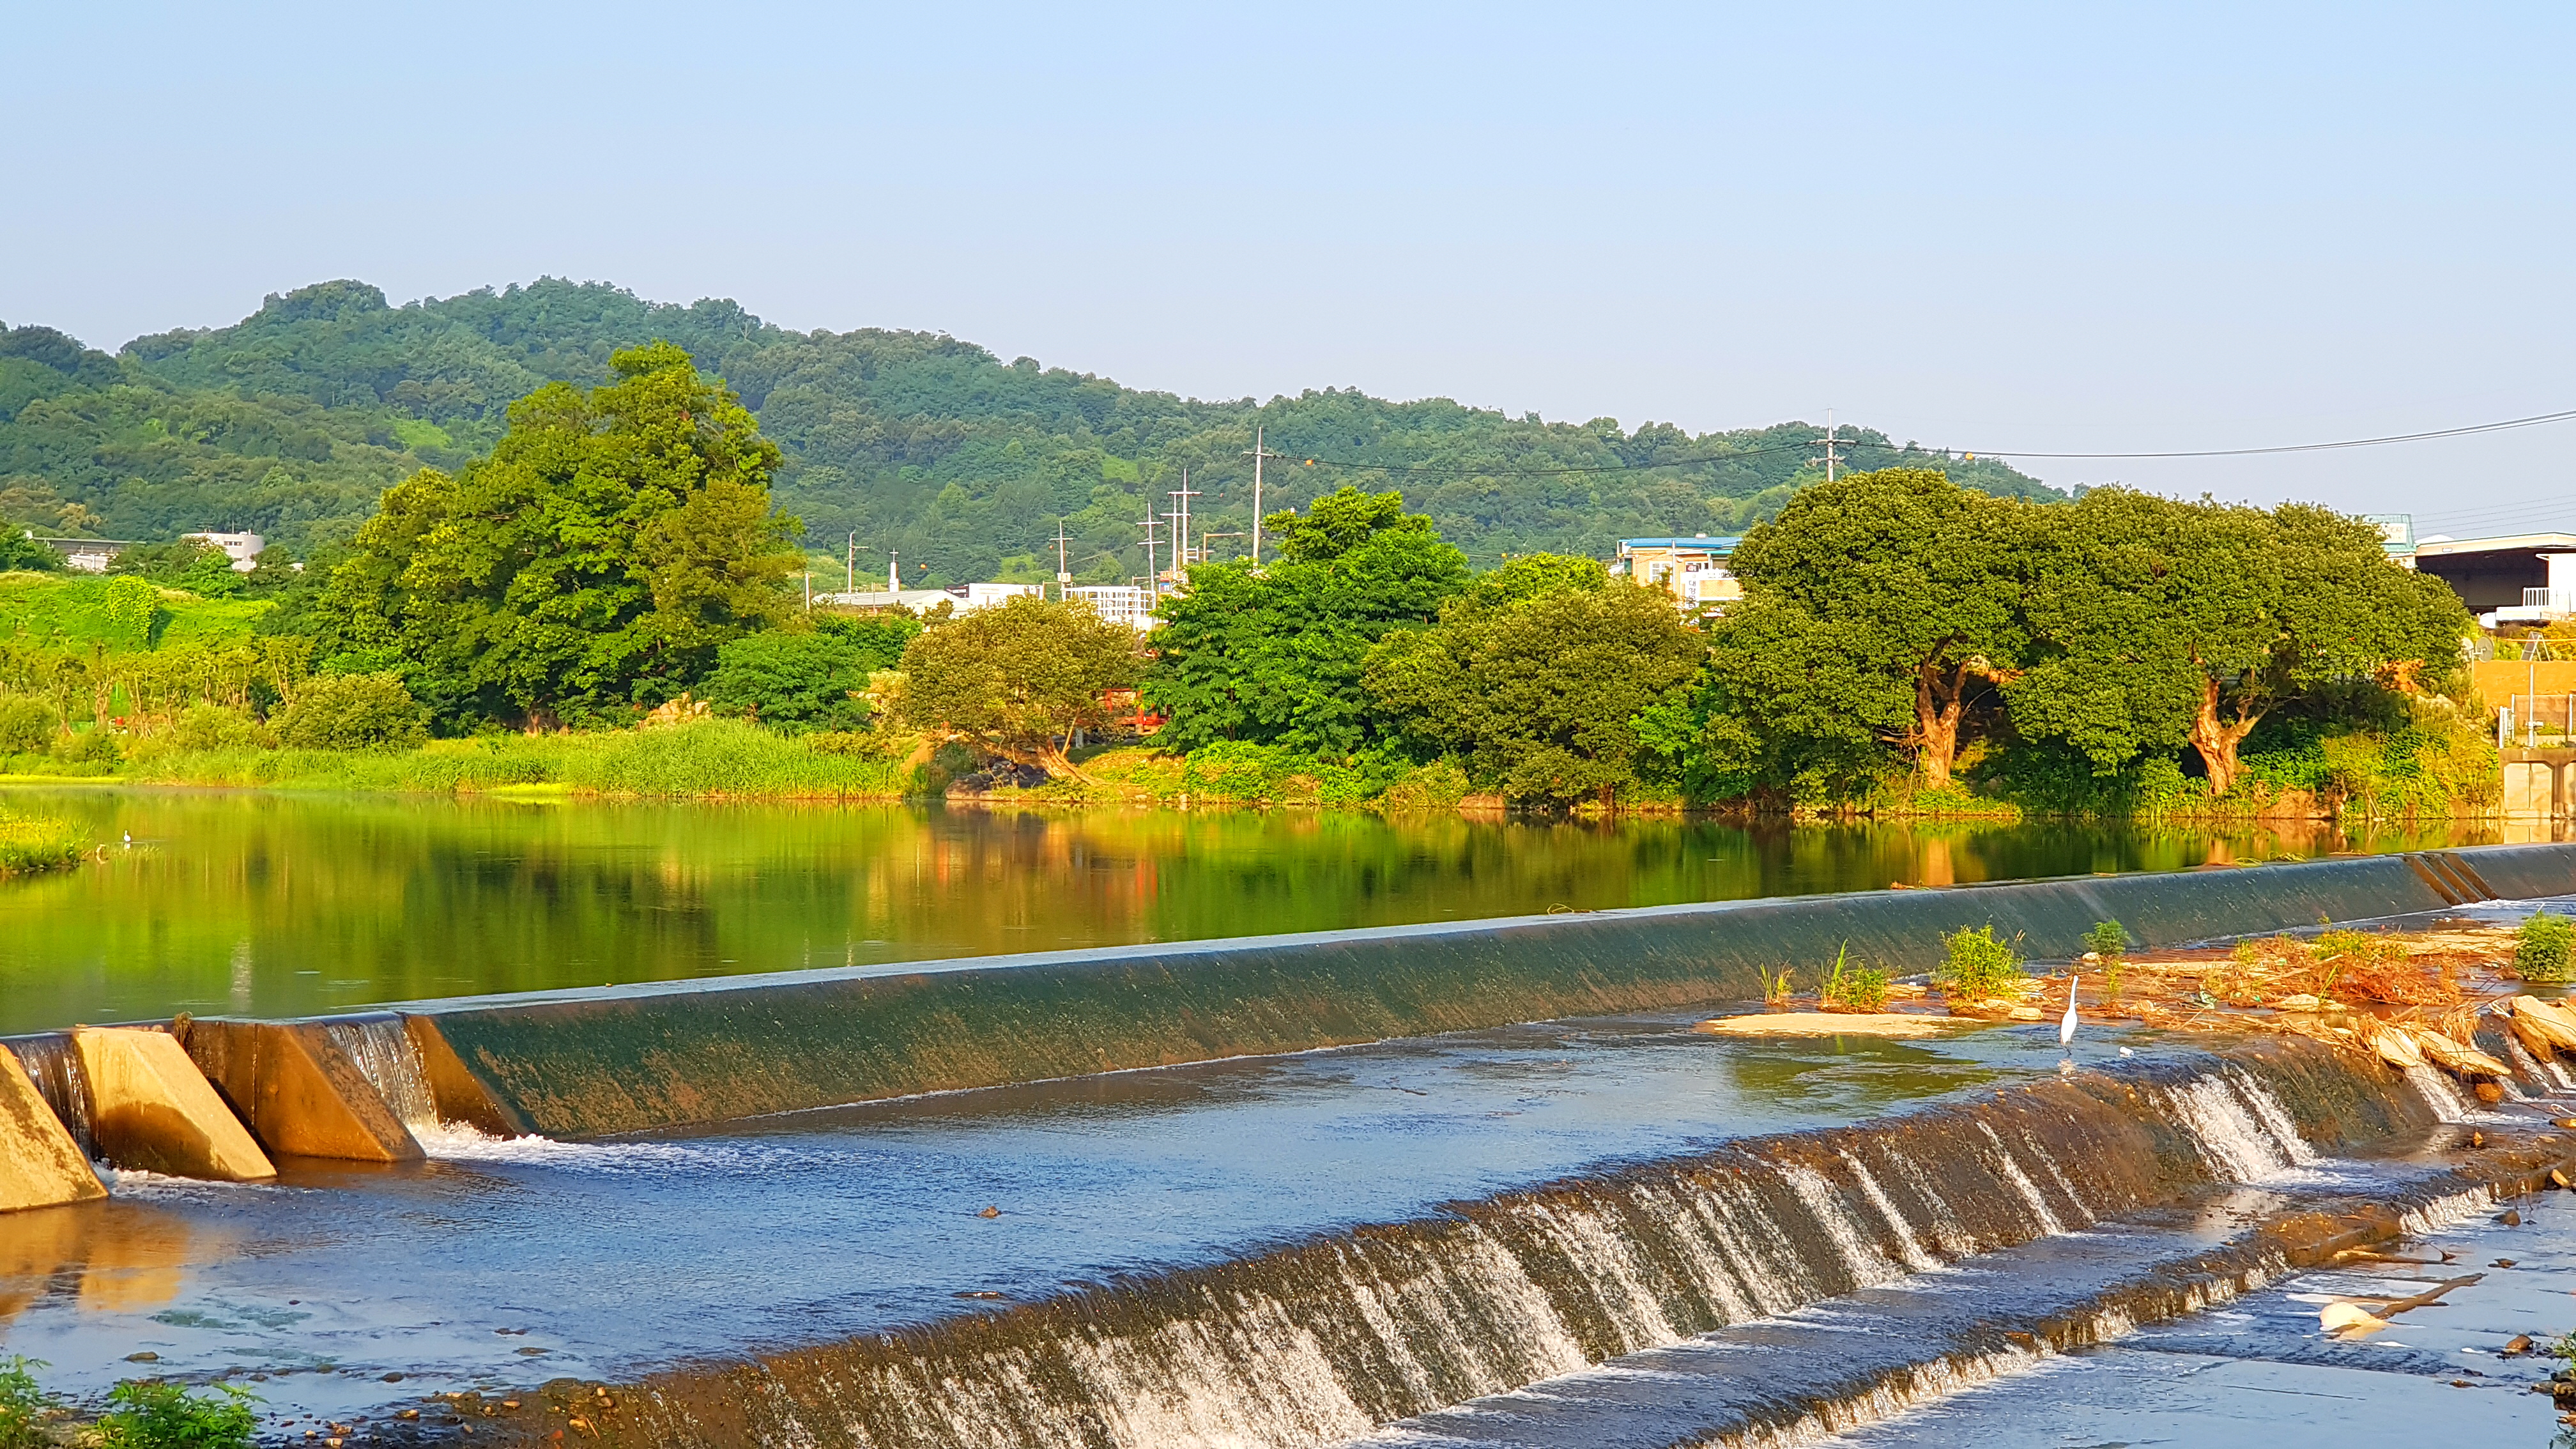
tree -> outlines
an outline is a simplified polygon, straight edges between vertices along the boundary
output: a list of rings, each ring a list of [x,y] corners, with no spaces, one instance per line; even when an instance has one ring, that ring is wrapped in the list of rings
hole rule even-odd
[[[291,748],[344,750],[402,748],[418,744],[426,734],[423,712],[397,675],[390,673],[318,676],[304,682],[278,721],[279,738]]]
[[[1222,738],[1278,744],[1315,754],[1345,756],[1388,736],[1362,681],[1368,652],[1394,631],[1427,627],[1466,579],[1465,556],[1441,541],[1427,516],[1405,514],[1401,493],[1368,494],[1346,487],[1317,499],[1305,514],[1280,513],[1264,522],[1278,546],[1278,560],[1257,574],[1244,561],[1193,567],[1188,592],[1165,600],[1150,641],[1157,658],[1143,685],[1143,699],[1169,718],[1160,742],[1184,751]]]
[[[2210,502],[2187,503],[2109,487],[2056,511],[2058,550],[2033,591],[2030,616],[2038,642],[2031,668],[2005,686],[2015,729],[2031,739],[2063,739],[2108,772],[2145,750],[2189,744],[2201,759],[2214,797],[2232,792],[2241,776],[2240,746],[2273,711],[2329,687],[2450,673],[2471,621],[2448,585],[2390,562],[2376,527],[2312,505],[2286,504],[2272,511]]]
[[[910,724],[927,732],[970,741],[992,754],[1045,769],[1051,776],[1085,778],[1065,754],[1076,730],[1099,727],[1109,714],[1101,699],[1104,692],[1133,686],[1142,667],[1139,642],[1129,627],[1104,621],[1086,605],[1019,596],[924,632],[905,649],[902,711]]]
[[[514,713],[533,721],[616,716],[679,694],[713,667],[721,645],[781,620],[791,605],[783,584],[800,559],[787,542],[797,523],[771,509],[767,486],[780,457],[730,391],[702,379],[680,348],[662,344],[614,354],[612,383],[588,393],[558,382],[511,406],[509,431],[491,453],[453,477],[429,468],[388,492],[314,611],[315,627],[342,668],[399,665],[445,718]]]
[[[847,639],[816,632],[767,631],[731,640],[720,647],[717,666],[705,681],[702,696],[720,711],[746,714],[790,732],[855,729],[866,723],[871,711],[863,696],[871,670],[880,666]]]
[[[63,557],[47,545],[38,542],[23,531],[0,531],[0,572],[21,571],[61,571],[64,566]]]
[[[1912,751],[1920,784],[1935,789],[1949,785],[1972,708],[1982,694],[2016,675],[2030,646],[2025,610],[2034,551],[2043,541],[2030,504],[1964,490],[1937,471],[1896,467],[1811,486],[1792,498],[1777,519],[1749,533],[1730,561],[1747,594],[1717,625],[1716,688],[1741,715],[1735,752],[1742,763],[1850,766],[1855,745],[1878,741]]]
[[[1413,742],[1462,757],[1471,777],[1516,799],[1565,803],[1589,795],[1607,806],[1637,778],[1640,712],[1667,703],[1696,676],[1707,651],[1707,638],[1683,623],[1666,594],[1624,580],[1612,581],[1596,560],[1543,555],[1516,559],[1470,583],[1430,630],[1391,633],[1369,656],[1366,677],[1370,692]]]

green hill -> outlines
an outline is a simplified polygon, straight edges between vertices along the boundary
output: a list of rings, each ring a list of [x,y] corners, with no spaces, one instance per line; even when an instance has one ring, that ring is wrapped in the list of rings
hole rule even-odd
[[[200,528],[257,530],[301,556],[347,536],[385,486],[421,466],[455,467],[501,435],[509,403],[546,381],[600,382],[612,351],[658,338],[678,343],[740,392],[789,459],[778,493],[819,551],[838,555],[846,532],[858,533],[864,576],[882,577],[885,547],[901,550],[909,584],[1019,575],[1051,574],[1059,519],[1074,538],[1075,570],[1090,580],[1120,579],[1142,570],[1137,521],[1189,470],[1199,528],[1224,532],[1249,526],[1253,426],[1294,463],[1269,465],[1265,507],[1294,506],[1341,483],[1398,488],[1479,564],[1538,549],[1602,556],[1620,535],[1731,531],[1772,513],[1788,490],[1813,477],[1815,426],[1799,423],[1694,436],[1667,424],[1547,423],[1436,399],[1399,403],[1332,388],[1261,402],[1190,400],[992,353],[941,334],[873,330],[796,333],[767,324],[729,301],[655,305],[608,285],[547,281],[395,306],[363,282],[327,282],[275,298],[233,327],[142,336],[111,358],[41,325],[0,331],[0,516],[19,526],[153,540]],[[2056,492],[2001,463],[1910,451],[1867,429],[1853,429],[1855,466],[1924,462],[1986,492],[2054,497]]]

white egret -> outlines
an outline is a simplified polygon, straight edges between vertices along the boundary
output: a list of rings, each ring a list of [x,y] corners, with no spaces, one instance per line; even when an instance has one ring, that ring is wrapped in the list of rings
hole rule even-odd
[[[2076,999],[2076,989],[2081,977],[2070,977],[2070,984],[2068,1005],[2061,1022],[2060,1033],[2061,1046],[2071,1049],[2071,1043],[2075,1035],[2079,1021]]]

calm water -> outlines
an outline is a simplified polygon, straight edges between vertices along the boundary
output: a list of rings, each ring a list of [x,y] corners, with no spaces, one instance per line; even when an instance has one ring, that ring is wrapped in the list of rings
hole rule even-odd
[[[2199,865],[2359,849],[2474,843],[2490,837],[2449,828],[2381,838],[2029,826],[1805,826],[1750,830],[1703,822],[1511,823],[1446,819],[1392,822],[1355,814],[1142,812],[1050,817],[916,807],[617,804],[79,788],[6,790],[0,804],[71,818],[110,847],[104,864],[0,887],[0,1034],[190,1012],[297,1016],[407,999],[997,953],[1664,903]]]

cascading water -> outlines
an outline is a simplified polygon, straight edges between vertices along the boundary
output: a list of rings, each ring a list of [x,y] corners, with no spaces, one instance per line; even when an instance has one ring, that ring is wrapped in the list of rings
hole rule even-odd
[[[437,1131],[441,1125],[422,1061],[399,1016],[371,1016],[328,1022],[323,1029],[328,1040],[378,1092],[397,1119],[416,1134]]]
[[[2036,1084],[1966,1104],[1856,1127],[1745,1142],[1701,1156],[1637,1164],[1227,1262],[1043,1296],[1013,1309],[760,1358],[739,1367],[674,1371],[628,1391],[630,1423],[658,1444],[793,1442],[828,1447],[1225,1445],[1272,1449],[1340,1443],[1402,1419],[1895,1282],[1944,1264],[2049,1238],[2218,1184],[2277,1180],[2321,1160],[2316,1142],[2426,1127],[2434,1114],[2393,1078],[2352,1072],[2319,1052],[2288,1048],[2229,1064]]]
[[[11,1038],[7,1043],[28,1073],[37,1089],[85,1153],[94,1157],[97,1151],[93,1135],[91,1102],[86,1078],[67,1033]]]

